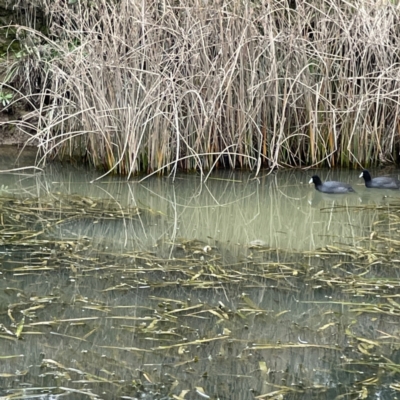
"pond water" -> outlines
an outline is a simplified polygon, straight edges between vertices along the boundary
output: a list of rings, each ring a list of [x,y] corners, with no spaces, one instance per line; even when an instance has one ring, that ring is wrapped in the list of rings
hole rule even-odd
[[[198,174],[133,180],[109,177],[95,181],[99,174],[82,168],[54,163],[47,166],[44,172],[23,171],[1,174],[0,256],[2,261],[0,287],[0,398],[82,399],[91,398],[114,399],[319,399],[364,398],[395,399],[400,386],[399,277],[400,253],[400,191],[366,189],[358,171],[316,171],[324,179],[351,182],[356,192],[346,195],[323,195],[307,183],[314,171],[281,171],[273,173],[216,172],[204,182]],[[8,149],[0,163],[1,171],[12,167],[16,155]],[[28,157],[20,162],[26,165],[33,161]]]

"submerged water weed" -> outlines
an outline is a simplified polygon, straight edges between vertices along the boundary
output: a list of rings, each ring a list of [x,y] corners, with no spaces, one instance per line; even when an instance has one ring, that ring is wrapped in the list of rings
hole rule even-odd
[[[3,382],[1,395],[5,398],[28,398],[47,393],[75,398],[130,398],[173,399],[210,398],[241,399],[368,398],[380,393],[381,398],[394,398],[398,389],[400,335],[397,328],[400,311],[399,293],[400,239],[398,232],[400,205],[394,204],[382,211],[367,236],[358,238],[358,246],[333,245],[307,252],[291,252],[254,243],[239,250],[233,245],[195,240],[157,240],[150,249],[138,248],[136,241],[121,248],[112,243],[112,235],[98,243],[92,237],[76,235],[78,224],[115,226],[115,230],[132,228],[168,218],[151,210],[124,207],[112,202],[76,196],[53,195],[45,198],[0,197],[2,280],[0,311],[0,376]]]

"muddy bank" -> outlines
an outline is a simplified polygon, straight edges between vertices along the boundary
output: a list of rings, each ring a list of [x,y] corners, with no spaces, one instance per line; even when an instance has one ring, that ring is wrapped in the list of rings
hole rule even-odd
[[[17,141],[13,142],[13,138],[3,138],[2,133],[0,133],[0,153],[1,163],[0,170],[31,166],[35,165],[37,151],[36,147],[31,146],[23,147],[22,141],[18,142]]]
[[[17,129],[15,125],[9,123],[9,122],[18,118],[18,115],[12,114],[0,113],[0,146],[5,145],[13,145],[21,148],[25,146],[35,147],[35,142],[31,140],[31,136]]]

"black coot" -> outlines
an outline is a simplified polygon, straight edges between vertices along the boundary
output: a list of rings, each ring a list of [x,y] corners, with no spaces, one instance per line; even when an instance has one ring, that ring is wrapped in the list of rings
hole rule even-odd
[[[360,178],[363,177],[367,188],[393,189],[399,189],[400,187],[400,181],[397,179],[390,177],[379,177],[371,178],[369,171],[365,170],[364,169],[360,175]]]
[[[354,192],[353,188],[348,184],[341,182],[333,181],[329,181],[322,183],[321,179],[317,175],[313,175],[309,183],[314,183],[316,190],[317,190],[324,193],[332,193],[332,194],[336,193],[340,194],[341,193],[345,193]]]

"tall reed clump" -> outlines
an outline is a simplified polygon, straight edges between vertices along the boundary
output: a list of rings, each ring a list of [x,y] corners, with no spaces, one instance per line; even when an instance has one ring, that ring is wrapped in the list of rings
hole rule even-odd
[[[394,160],[399,147],[400,31],[397,1],[358,0],[347,2],[336,0],[309,2],[294,0],[255,1],[161,0],[83,1],[41,0],[41,7],[48,21],[48,34],[44,35],[29,27],[18,27],[19,36],[31,39],[19,59],[9,58],[9,84],[18,90],[20,100],[25,102],[30,111],[22,121],[13,121],[21,130],[28,131],[39,144],[43,162],[50,156],[68,157],[82,155],[93,165],[114,173],[131,175],[139,172],[211,169],[218,165],[249,168],[289,166],[366,166]]]

